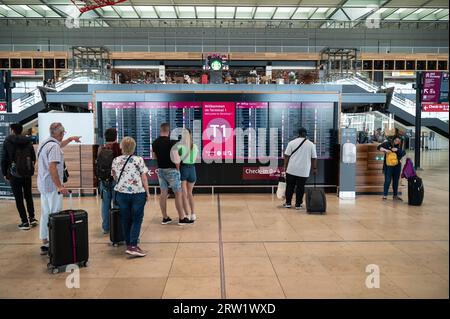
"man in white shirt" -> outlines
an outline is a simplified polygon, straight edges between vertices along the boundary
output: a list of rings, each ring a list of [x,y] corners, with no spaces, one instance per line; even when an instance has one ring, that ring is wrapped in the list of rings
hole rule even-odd
[[[313,174],[317,175],[317,157],[315,144],[310,141],[306,138],[307,132],[305,128],[299,128],[299,137],[289,142],[286,148],[284,156],[284,170],[286,173],[286,201],[282,206],[286,208],[291,208],[291,203],[294,191],[296,188],[296,202],[295,209],[301,209],[302,207],[305,183],[310,174],[312,162]]]

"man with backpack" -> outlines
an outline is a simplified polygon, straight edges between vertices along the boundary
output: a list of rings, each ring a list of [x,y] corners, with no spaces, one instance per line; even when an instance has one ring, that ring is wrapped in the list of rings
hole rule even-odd
[[[106,130],[104,135],[106,143],[99,148],[96,164],[96,172],[99,183],[102,201],[102,229],[104,234],[109,233],[110,228],[109,219],[111,204],[111,201],[114,206],[114,188],[116,183],[112,177],[111,169],[114,158],[122,155],[119,143],[117,143],[117,131],[113,127]]]
[[[17,227],[22,230],[30,230],[30,225],[34,227],[38,224],[35,218],[35,213],[32,195],[32,178],[34,171],[36,157],[34,149],[30,139],[22,135],[23,128],[20,123],[11,124],[11,134],[5,140],[3,147],[3,154],[1,164],[2,173],[5,178],[10,183],[15,200],[17,209],[21,219],[21,223]],[[26,203],[26,209],[24,203],[24,198]]]

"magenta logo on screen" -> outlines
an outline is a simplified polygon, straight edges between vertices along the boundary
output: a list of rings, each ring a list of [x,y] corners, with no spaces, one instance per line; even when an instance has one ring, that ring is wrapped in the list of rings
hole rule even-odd
[[[203,129],[202,139],[204,144],[202,155],[204,160],[219,159],[234,159],[234,139],[235,117],[235,104],[232,102],[203,102],[203,118],[202,116]]]

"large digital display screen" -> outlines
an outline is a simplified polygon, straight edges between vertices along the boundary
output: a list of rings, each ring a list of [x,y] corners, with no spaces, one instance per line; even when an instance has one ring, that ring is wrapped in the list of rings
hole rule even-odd
[[[126,136],[131,136],[135,138],[137,143],[137,154],[147,160],[152,160],[152,143],[159,135],[160,125],[165,122],[169,123],[172,131],[171,138],[178,141],[181,137],[182,128],[189,128],[193,135],[193,140],[200,150],[198,160],[230,159],[247,160],[253,160],[268,156],[274,159],[282,159],[288,142],[298,137],[298,129],[304,126],[307,130],[309,139],[316,144],[318,158],[323,159],[332,158],[332,148],[335,143],[334,136],[334,125],[335,117],[334,103],[276,102],[203,102],[190,101],[182,102],[102,102],[102,121],[104,130],[110,127],[117,128],[119,140]]]
[[[181,137],[181,129],[186,128],[191,130],[193,139],[193,143],[197,146],[199,150],[198,159],[200,159],[202,146],[202,102],[169,102],[169,110],[170,126],[172,130],[171,139],[179,140]]]
[[[136,121],[136,113],[135,102],[103,102],[102,104],[103,126],[105,129],[110,128],[116,128],[118,133],[118,140],[120,140],[126,136],[130,136],[135,137],[137,128]]]
[[[202,155],[204,160],[219,159],[234,159],[234,140],[235,118],[235,102],[203,102],[203,117],[202,115],[203,128],[202,138],[203,142],[203,148]]]
[[[136,138],[137,148],[137,154],[146,160],[153,159],[152,142],[159,136],[160,126],[163,123],[168,122],[168,102],[136,102],[136,122],[137,134]]]
[[[268,127],[268,102],[236,102],[236,158],[245,159],[255,159],[261,156],[267,156],[269,155],[267,151],[268,147],[267,139],[269,134]]]

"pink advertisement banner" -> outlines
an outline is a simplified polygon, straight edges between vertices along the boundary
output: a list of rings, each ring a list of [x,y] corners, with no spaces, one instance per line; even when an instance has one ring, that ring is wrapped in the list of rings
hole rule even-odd
[[[202,119],[203,129],[203,134],[202,138],[203,142],[203,150],[202,154],[204,159],[230,159],[234,158],[234,140],[235,118],[235,106],[234,102],[203,102],[203,115]]]

